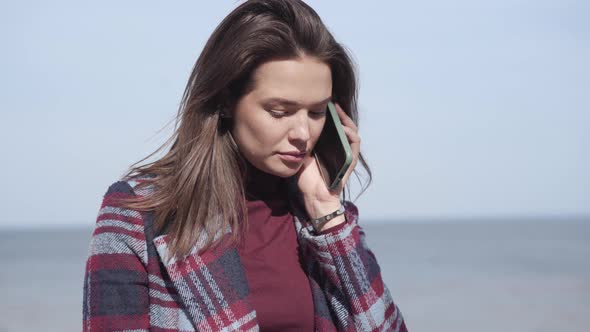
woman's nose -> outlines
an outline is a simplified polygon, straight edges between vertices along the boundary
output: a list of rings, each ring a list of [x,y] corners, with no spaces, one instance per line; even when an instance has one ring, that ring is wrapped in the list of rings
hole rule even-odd
[[[290,131],[290,138],[293,139],[300,140],[305,142],[309,140],[310,139],[309,120],[301,116],[294,120],[296,121]]]

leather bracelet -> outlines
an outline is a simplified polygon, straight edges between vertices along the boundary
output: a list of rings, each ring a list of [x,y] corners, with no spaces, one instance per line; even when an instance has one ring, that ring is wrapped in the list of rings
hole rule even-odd
[[[316,232],[320,232],[321,228],[329,221],[334,218],[343,214],[344,214],[345,210],[344,206],[345,205],[341,204],[340,208],[337,210],[329,214],[316,219],[310,220],[310,222]]]

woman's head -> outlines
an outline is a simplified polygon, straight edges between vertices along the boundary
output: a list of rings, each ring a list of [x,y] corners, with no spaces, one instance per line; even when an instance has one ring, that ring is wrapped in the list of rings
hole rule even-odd
[[[185,255],[194,244],[194,233],[206,231],[212,241],[217,232],[230,226],[235,238],[240,236],[246,214],[243,187],[245,161],[266,172],[283,177],[295,175],[301,165],[283,160],[277,153],[295,151],[310,152],[318,138],[326,118],[318,112],[324,112],[329,98],[340,106],[357,123],[357,81],[353,62],[343,47],[336,41],[314,10],[301,0],[250,0],[241,4],[228,15],[213,32],[196,62],[188,81],[179,110],[174,134],[162,147],[137,163],[144,161],[174,140],[172,147],[162,158],[146,165],[131,168],[126,177],[155,173],[154,179],[144,184],[154,184],[157,189],[155,193],[128,206],[138,208],[156,210],[156,229],[161,229],[169,223],[167,232],[173,239],[171,251],[178,256]],[[272,98],[280,98],[298,103],[292,106],[270,102]],[[372,178],[370,171],[361,154],[359,160]],[[215,243],[206,243],[204,249]]]
[[[294,176],[302,165],[302,161],[291,161],[281,155],[288,152],[296,152],[309,154],[319,137],[326,119],[326,108],[332,93],[331,67],[315,58],[306,55],[292,59],[268,61],[258,66],[252,75],[253,89],[238,100],[232,112],[231,133],[243,157],[255,167],[267,173],[282,177]]]
[[[323,111],[325,98],[333,98],[342,105],[352,118],[356,120],[356,79],[352,62],[342,47],[335,40],[314,10],[302,1],[259,0],[244,2],[224,19],[209,40],[196,66],[186,92],[190,104],[191,99],[201,101],[202,111],[225,112],[233,117],[223,121],[226,128],[221,128],[225,143],[231,143],[223,129],[230,132],[238,145],[240,156],[263,171],[284,177],[296,174],[298,166],[293,164],[286,165],[275,152],[297,151],[310,151],[321,131],[325,118],[308,112]],[[263,99],[280,98],[300,103],[299,107],[280,105],[275,105],[277,111],[289,111],[289,115],[280,119],[271,117],[269,102],[262,106]],[[288,135],[295,135],[289,142]]]

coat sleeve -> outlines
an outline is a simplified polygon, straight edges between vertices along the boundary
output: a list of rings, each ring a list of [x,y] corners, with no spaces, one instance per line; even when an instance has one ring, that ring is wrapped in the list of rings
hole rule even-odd
[[[147,253],[145,235],[142,216],[138,211],[122,208],[116,203],[118,198],[134,195],[133,190],[127,182],[119,181],[110,186],[103,199],[92,235],[86,264],[83,291],[83,331],[111,331],[122,330],[149,331],[149,308],[147,262]]]
[[[307,254],[318,263],[321,278],[320,282],[331,310],[335,316],[335,323],[339,331],[395,331],[406,332],[407,330],[402,314],[392,298],[390,292],[382,280],[380,269],[376,257],[367,245],[364,231],[358,223],[358,209],[351,201],[344,201],[346,222],[343,226],[337,225],[317,235],[311,228],[302,228],[302,235],[304,239]]]

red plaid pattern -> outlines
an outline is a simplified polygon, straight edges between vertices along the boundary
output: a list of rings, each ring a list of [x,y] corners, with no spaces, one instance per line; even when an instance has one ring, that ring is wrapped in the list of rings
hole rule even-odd
[[[145,213],[119,207],[116,198],[138,195],[149,195],[153,189],[149,187],[135,190],[142,177],[126,181],[119,181],[111,185],[104,196],[91,240],[84,281],[83,304],[83,331],[259,331],[256,312],[249,301],[249,286],[236,249],[232,247],[222,246],[197,255],[198,250],[206,238],[200,238],[185,259],[178,261],[170,258],[168,247],[168,235],[153,234],[153,212]],[[297,204],[291,204],[300,247],[304,260],[304,268],[309,279],[314,305],[316,331],[407,331],[402,315],[382,280],[377,260],[366,244],[364,230],[358,225],[358,209],[351,201],[345,201],[346,226],[322,235],[315,234],[311,226],[303,224],[304,214]],[[225,241],[229,234],[229,229],[215,235]]]

